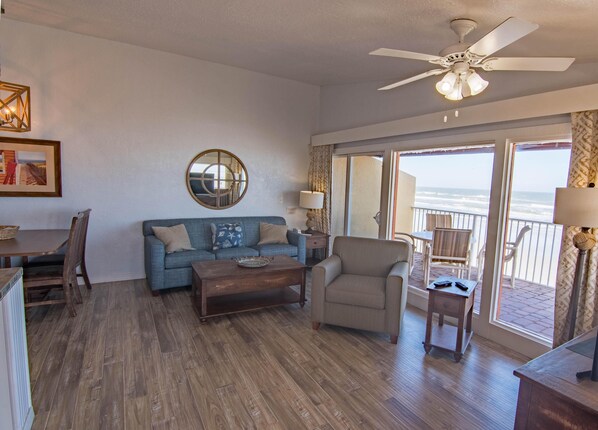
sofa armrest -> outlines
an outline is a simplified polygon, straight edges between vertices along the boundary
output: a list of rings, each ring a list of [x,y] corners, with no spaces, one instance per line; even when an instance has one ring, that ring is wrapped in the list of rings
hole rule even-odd
[[[312,304],[311,308],[312,312],[312,322],[325,322],[324,317],[325,290],[328,285],[341,274],[342,264],[340,257],[336,255],[332,255],[312,268],[312,277],[311,294]]]
[[[151,290],[158,290],[164,288],[165,255],[166,255],[164,243],[158,239],[153,235],[149,235],[144,238],[144,254],[146,276]]]
[[[297,258],[300,263],[305,264],[306,260],[306,236],[288,229],[287,238],[290,244],[297,246],[298,252]]]
[[[407,300],[408,284],[408,278],[410,266],[408,261],[403,261],[395,263],[387,277],[386,284],[386,329],[389,334],[396,335],[400,333],[402,322]]]

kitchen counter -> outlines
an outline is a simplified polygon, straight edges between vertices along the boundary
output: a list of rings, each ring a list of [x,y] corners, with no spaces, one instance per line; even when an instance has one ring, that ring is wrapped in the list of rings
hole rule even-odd
[[[17,282],[21,278],[22,272],[22,268],[16,267],[17,268],[0,269],[0,300],[7,295],[10,290]]]

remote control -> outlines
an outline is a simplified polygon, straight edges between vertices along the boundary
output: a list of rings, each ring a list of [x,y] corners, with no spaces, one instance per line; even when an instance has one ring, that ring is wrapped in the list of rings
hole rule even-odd
[[[440,282],[436,282],[434,283],[435,287],[440,288],[448,287],[452,285],[452,282],[450,281],[442,281]]]
[[[463,291],[468,291],[468,287],[462,283],[458,281],[456,281],[455,284],[455,286]]]

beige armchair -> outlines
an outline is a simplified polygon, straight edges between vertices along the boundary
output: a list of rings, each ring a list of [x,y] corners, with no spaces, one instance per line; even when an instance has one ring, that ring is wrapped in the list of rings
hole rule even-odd
[[[358,329],[389,333],[391,343],[396,344],[400,331],[407,298],[408,279],[411,248],[406,242],[349,237],[337,237],[334,242],[332,255],[314,267],[312,271],[312,326],[316,331],[324,323]]]

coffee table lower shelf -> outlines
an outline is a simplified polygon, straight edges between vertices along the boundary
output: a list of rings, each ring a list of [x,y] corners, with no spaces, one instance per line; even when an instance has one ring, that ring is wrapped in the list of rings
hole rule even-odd
[[[196,306],[200,316],[200,321],[204,322],[209,318],[231,314],[250,311],[268,307],[299,303],[303,307],[300,301],[300,294],[295,291],[290,287],[276,288],[252,292],[225,295],[207,298],[207,314],[202,316],[200,308]]]

